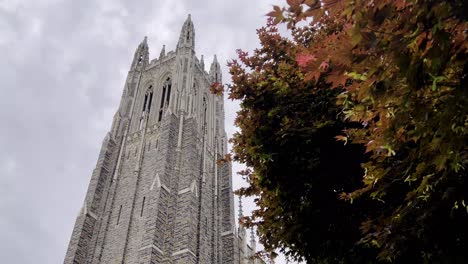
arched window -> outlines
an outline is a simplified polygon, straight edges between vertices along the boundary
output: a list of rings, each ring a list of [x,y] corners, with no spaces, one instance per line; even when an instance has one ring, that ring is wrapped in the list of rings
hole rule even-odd
[[[149,112],[151,108],[153,95],[153,90],[151,85],[147,90],[145,94],[143,106],[142,112]]]
[[[144,102],[142,111],[144,112],[146,108],[147,101],[148,97],[148,94],[145,94]]]
[[[147,108],[147,111],[150,112],[152,104],[153,93],[152,88],[150,85],[149,98],[149,100]]]
[[[145,117],[145,116],[149,115],[150,109],[151,109],[153,94],[153,90],[151,85],[147,90],[145,94],[144,99],[143,106],[140,119],[140,123],[139,128],[142,129],[143,127],[143,121]],[[147,113],[149,114],[144,114]]]
[[[167,91],[166,104],[168,105],[170,101],[171,91],[171,86],[172,86],[170,78],[168,78],[165,85],[166,85],[167,89]]]
[[[170,100],[171,91],[171,87],[172,85],[170,77],[168,77],[164,83],[163,86],[161,99],[160,104],[159,113],[158,122],[162,120],[163,112],[165,106],[169,104]]]

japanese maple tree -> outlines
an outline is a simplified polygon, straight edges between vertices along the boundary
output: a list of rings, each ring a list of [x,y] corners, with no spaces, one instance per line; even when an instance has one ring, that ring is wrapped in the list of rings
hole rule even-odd
[[[468,108],[467,59],[468,5],[466,1],[364,0],[287,0],[287,7],[276,6],[269,14],[276,23],[285,23],[293,38],[282,37],[271,24],[258,31],[261,47],[251,56],[240,50],[239,61],[230,63],[233,84],[229,88],[230,97],[242,101],[236,122],[241,131],[233,137],[234,158],[250,167],[244,173],[251,186],[238,192],[245,195],[257,195],[258,210],[244,220],[246,225],[257,226],[261,240],[269,251],[278,248],[297,259],[305,259],[310,262],[337,263],[363,263],[369,259],[389,262],[442,263],[465,263],[468,258],[468,184],[467,177],[468,155]]]

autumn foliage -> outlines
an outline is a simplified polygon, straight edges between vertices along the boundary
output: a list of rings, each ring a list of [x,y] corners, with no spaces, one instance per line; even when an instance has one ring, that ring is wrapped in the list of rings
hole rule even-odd
[[[261,47],[251,55],[238,50],[239,59],[231,62],[232,85],[228,87],[230,99],[240,100],[241,107],[235,123],[241,129],[233,138],[233,159],[247,164],[248,169],[242,173],[251,186],[240,190],[239,194],[257,196],[258,210],[242,221],[248,226],[256,226],[267,251],[278,249],[295,259],[316,263],[373,263],[377,261],[403,263],[468,263],[468,134],[467,31],[468,5],[466,1],[368,0],[341,1],[288,0],[286,7],[274,6],[267,26],[258,30]],[[285,24],[292,37],[287,38],[279,34],[276,27],[279,22]]]

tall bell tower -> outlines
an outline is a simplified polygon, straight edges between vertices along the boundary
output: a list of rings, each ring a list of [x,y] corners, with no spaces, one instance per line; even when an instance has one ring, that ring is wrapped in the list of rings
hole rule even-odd
[[[219,165],[215,162],[227,153],[227,140],[224,124],[224,107],[223,96],[215,96],[209,92],[209,86],[215,82],[222,82],[221,68],[215,56],[208,73],[205,69],[203,55],[199,61],[195,53],[195,31],[190,14],[182,27],[178,43],[174,51],[166,52],[165,46],[157,59],[149,60],[147,37],[137,47],[125,84],[119,107],[114,116],[111,129],[104,138],[96,167],[93,171],[84,203],[76,221],[64,263],[113,263],[153,264],[158,263],[242,263],[239,254],[239,241],[234,218],[231,167],[229,163]]]

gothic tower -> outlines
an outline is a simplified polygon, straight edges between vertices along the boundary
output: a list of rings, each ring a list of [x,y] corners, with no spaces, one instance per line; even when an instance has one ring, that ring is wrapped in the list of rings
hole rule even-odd
[[[136,263],[140,264],[171,263],[240,263],[238,234],[235,228],[232,187],[231,164],[220,165],[215,162],[227,153],[227,140],[224,125],[224,105],[222,96],[215,96],[209,92],[210,84],[223,81],[220,66],[215,56],[209,72],[205,71],[203,56],[200,61],[195,54],[195,35],[194,26],[189,15],[182,28],[176,49],[167,53],[164,46],[158,58],[150,61],[146,36],[137,48],[125,84],[119,107],[113,119],[112,127],[104,139],[97,163],[92,175],[82,210],[77,218],[64,263],[92,264],[103,263]]]

